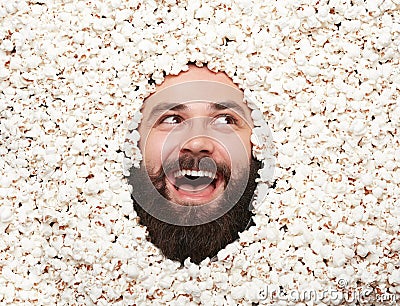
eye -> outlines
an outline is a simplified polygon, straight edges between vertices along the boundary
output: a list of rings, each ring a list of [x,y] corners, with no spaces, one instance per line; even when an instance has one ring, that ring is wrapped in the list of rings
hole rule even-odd
[[[237,120],[232,116],[227,114],[223,114],[218,116],[213,120],[213,124],[221,125],[225,125],[236,124],[237,122]]]
[[[160,119],[160,124],[181,124],[179,123],[183,122],[183,118],[178,115],[167,115]]]

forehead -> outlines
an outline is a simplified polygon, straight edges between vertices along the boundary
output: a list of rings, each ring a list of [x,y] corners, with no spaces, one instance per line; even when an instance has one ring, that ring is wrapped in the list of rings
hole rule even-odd
[[[189,70],[181,73],[175,76],[170,75],[166,77],[164,82],[156,88],[156,92],[151,95],[145,100],[142,111],[145,118],[149,115],[155,107],[160,104],[166,105],[167,104],[176,105],[181,103],[196,102],[219,103],[235,103],[239,105],[244,109],[248,109],[244,102],[244,97],[243,92],[224,72],[214,73],[205,67],[189,66]]]
[[[173,85],[188,81],[202,80],[209,81],[213,81],[225,84],[233,87],[240,90],[238,86],[223,72],[219,72],[217,73],[213,72],[206,67],[198,67],[194,65],[189,65],[188,70],[182,72],[177,75],[167,75],[163,83],[156,88],[156,92]]]

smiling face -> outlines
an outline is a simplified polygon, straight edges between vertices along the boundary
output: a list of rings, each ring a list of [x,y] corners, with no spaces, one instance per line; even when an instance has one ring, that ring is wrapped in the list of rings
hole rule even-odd
[[[238,238],[238,234],[251,225],[252,218],[251,205],[256,187],[256,180],[261,163],[252,157],[250,138],[253,128],[249,109],[243,102],[243,92],[223,73],[214,73],[205,68],[190,66],[189,70],[176,76],[169,76],[153,95],[146,99],[142,110],[143,118],[139,130],[141,138],[139,144],[144,158],[139,168],[131,168],[128,180],[132,187],[133,204],[142,225],[146,226],[151,242],[160,249],[166,257],[182,262],[190,256],[192,262],[199,263],[207,257],[213,257],[224,247]]]
[[[144,165],[149,176],[153,177],[158,175],[161,171],[165,173],[164,192],[166,197],[174,203],[186,206],[195,206],[210,203],[223,197],[225,191],[230,180],[237,179],[242,173],[244,169],[248,169],[251,157],[251,148],[250,137],[252,129],[250,111],[243,101],[243,92],[223,73],[214,73],[207,69],[194,66],[190,66],[189,70],[176,76],[169,76],[153,95],[146,99],[142,110],[143,118],[139,131],[141,138],[139,145],[144,157]]]

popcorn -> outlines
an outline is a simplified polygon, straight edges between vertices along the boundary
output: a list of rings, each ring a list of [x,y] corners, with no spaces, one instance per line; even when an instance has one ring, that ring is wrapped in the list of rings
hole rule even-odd
[[[216,3],[189,1],[178,4],[172,1],[139,3],[114,0],[109,2],[31,5],[9,1],[0,10],[2,21],[0,53],[0,114],[0,201],[0,254],[3,277],[0,281],[0,299],[6,303],[45,304],[166,304],[211,305],[264,303],[257,292],[267,284],[288,290],[336,288],[338,280],[364,287],[373,283],[384,292],[399,292],[398,254],[400,247],[397,237],[400,212],[397,205],[400,192],[398,127],[400,110],[397,106],[399,77],[397,56],[399,27],[396,1],[365,1],[316,3],[225,1]],[[144,100],[155,88],[147,82],[150,77],[159,85],[166,74],[176,74],[185,69],[188,61],[204,62],[214,71],[223,70],[244,90],[255,127],[251,136],[254,156],[263,161],[254,209],[254,226],[240,234],[240,239],[220,251],[217,258],[204,260],[199,266],[187,261],[183,266],[164,258],[158,249],[147,240],[146,229],[138,224],[128,186],[123,176],[142,159],[137,128],[141,120],[140,109]],[[327,305],[341,304],[333,296],[322,301]]]
[[[11,222],[13,218],[12,207],[8,206],[4,206],[0,208],[0,221],[3,223],[7,223]]]

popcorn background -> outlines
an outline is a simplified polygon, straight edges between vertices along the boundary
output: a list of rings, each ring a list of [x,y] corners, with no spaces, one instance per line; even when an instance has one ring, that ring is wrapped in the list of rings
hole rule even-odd
[[[400,130],[400,55],[400,0],[384,0],[208,1],[145,1],[127,0],[93,1],[42,0],[34,1],[0,1],[0,304],[75,305],[199,305],[263,305],[323,305],[356,304],[360,291],[365,305],[394,304],[378,298],[386,295],[400,300],[400,204]],[[126,147],[125,138],[129,130],[135,130],[139,121],[142,102],[163,79],[163,74],[178,74],[189,61],[208,64],[209,69],[224,71],[245,90],[246,100],[260,110],[253,113],[255,136],[264,133],[266,121],[271,130],[276,154],[274,188],[268,188],[265,172],[261,173],[254,226],[240,235],[240,239],[220,251],[217,262],[205,260],[198,266],[187,260],[184,266],[163,257],[158,249],[146,240],[146,229],[138,225],[124,174],[126,167],[139,162],[141,156],[136,146]],[[329,289],[334,290],[320,299],[290,299],[290,293],[311,291],[320,294]],[[255,153],[264,160],[265,144],[256,143]],[[134,144],[139,138],[134,131],[129,137]],[[125,158],[125,151],[131,151],[130,159]]]

